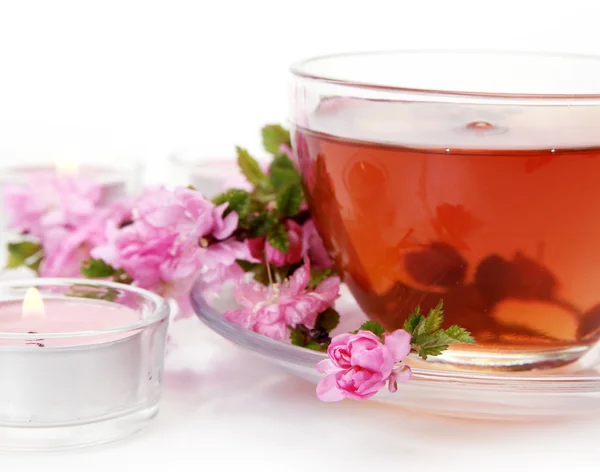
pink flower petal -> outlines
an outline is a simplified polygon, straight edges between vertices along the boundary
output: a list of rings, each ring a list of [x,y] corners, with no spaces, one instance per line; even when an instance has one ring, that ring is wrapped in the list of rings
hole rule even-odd
[[[304,265],[297,269],[292,275],[289,282],[289,292],[296,295],[300,293],[303,289],[304,290],[310,280],[310,262],[306,258]]]
[[[338,389],[337,385],[336,374],[330,374],[323,378],[319,383],[316,388],[316,394],[318,398],[322,401],[327,402],[335,402],[340,401],[344,399],[344,394]]]
[[[401,365],[393,370],[392,375],[391,373],[390,378],[397,382],[404,382],[409,381],[412,376],[412,371],[410,367],[406,365]]]
[[[388,348],[392,355],[394,362],[400,362],[411,352],[411,335],[403,329],[399,329],[384,337],[384,345]]]
[[[334,373],[340,371],[340,368],[330,359],[326,359],[317,363],[317,371],[321,373],[328,373],[326,374]]]

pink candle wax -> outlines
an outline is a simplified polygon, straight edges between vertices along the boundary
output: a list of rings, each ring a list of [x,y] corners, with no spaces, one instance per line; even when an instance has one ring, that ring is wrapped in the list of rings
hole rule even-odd
[[[139,316],[134,310],[125,306],[100,300],[81,299],[77,298],[69,299],[50,299],[43,300],[44,316],[32,314],[24,317],[22,300],[0,302],[0,332],[9,333],[33,333],[37,334],[35,341],[19,339],[0,339],[0,345],[25,345],[42,347],[71,346],[86,344],[92,344],[117,340],[132,334],[127,332],[101,333],[90,336],[76,336],[44,339],[44,334],[85,332],[123,327],[139,321]]]

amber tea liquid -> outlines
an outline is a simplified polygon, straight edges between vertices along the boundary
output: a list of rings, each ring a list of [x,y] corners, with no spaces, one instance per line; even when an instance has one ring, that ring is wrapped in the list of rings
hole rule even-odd
[[[541,356],[551,364],[576,358],[598,339],[600,329],[600,147],[559,146],[561,139],[532,131],[535,139],[527,140],[527,129],[516,132],[509,126],[518,111],[499,113],[487,121],[475,119],[481,114],[471,108],[462,116],[444,116],[444,109],[407,121],[406,105],[389,105],[378,127],[377,115],[385,104],[342,100],[312,116],[315,130],[296,129],[296,146],[315,222],[356,300],[369,317],[382,323],[389,331],[400,327],[415,305],[426,311],[444,299],[446,325],[460,324],[472,332],[478,345],[463,349],[509,354],[511,364],[528,363],[528,356]],[[426,136],[435,135],[430,146]],[[370,133],[378,140],[368,141]]]

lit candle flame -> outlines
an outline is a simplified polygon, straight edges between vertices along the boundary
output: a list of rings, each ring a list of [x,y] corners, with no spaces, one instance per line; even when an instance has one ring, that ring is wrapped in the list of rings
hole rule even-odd
[[[73,176],[78,174],[79,170],[79,166],[78,162],[72,161],[60,161],[55,163],[56,173],[60,176]]]
[[[34,287],[30,287],[27,291],[25,297],[23,301],[22,310],[22,314],[23,318],[36,318],[41,319],[45,318],[45,310],[43,301],[41,296],[38,290]]]

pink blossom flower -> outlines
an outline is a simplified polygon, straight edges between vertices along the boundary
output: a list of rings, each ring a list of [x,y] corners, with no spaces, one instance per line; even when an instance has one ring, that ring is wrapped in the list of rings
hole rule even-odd
[[[130,217],[131,209],[129,201],[121,200],[100,209],[86,222],[71,229],[66,229],[59,226],[48,229],[44,232],[42,243],[44,250],[44,258],[40,268],[40,275],[47,277],[73,277],[81,275],[80,269],[82,262],[90,257],[90,252],[93,247],[106,243],[106,226],[111,225],[117,227]]]
[[[227,241],[209,246],[203,258],[205,262],[201,272],[204,290],[218,291],[225,282],[239,280],[245,273],[236,262],[236,260],[245,260],[251,262],[260,262],[252,257],[246,241]]]
[[[401,362],[411,351],[411,335],[400,328],[389,335],[385,335],[383,344],[378,336],[371,332],[362,330],[355,334],[344,333],[333,338],[328,348],[328,354],[329,358],[318,363],[316,368],[319,372],[328,374],[320,382],[317,387],[317,396],[321,401],[332,402],[339,401],[345,398],[360,400],[368,399],[374,395],[387,384],[390,391],[394,393],[397,389],[397,382],[409,381],[412,373],[409,366],[403,365],[395,367],[395,363]]]
[[[288,251],[285,253],[274,247],[264,237],[255,238],[248,240],[248,242],[252,257],[259,260],[264,260],[277,267],[282,267],[285,265],[291,265],[299,263],[302,260],[303,252],[302,227],[292,220],[288,219],[285,223],[287,234],[290,244]]]
[[[310,259],[312,264],[318,269],[322,269],[331,268],[333,265],[333,261],[330,257],[319,234],[316,229],[312,219],[304,223],[302,227],[303,237],[303,251]]]
[[[33,176],[25,185],[7,185],[4,192],[5,208],[10,218],[10,226],[38,238],[43,238],[45,231],[49,228],[63,227],[67,229],[76,227],[82,224],[93,215],[102,196],[101,186],[87,179],[78,177],[68,178],[51,174],[41,174]]]
[[[156,289],[163,284],[188,279],[197,274],[203,264],[202,255],[207,253],[202,246],[203,239],[209,237],[219,240],[229,237],[237,227],[238,215],[231,211],[227,216],[222,217],[227,204],[216,207],[196,191],[180,188],[170,191],[160,187],[148,190],[133,204],[132,223],[122,228],[115,224],[108,224],[106,230],[106,242],[93,249],[91,253],[93,257],[101,259],[111,266],[125,270],[139,286]]]
[[[303,324],[309,327],[313,327],[318,314],[331,306],[339,294],[340,279],[336,277],[330,277],[317,286],[314,291],[307,289],[307,285],[310,279],[310,263],[306,260],[304,265],[297,269],[288,281],[266,287],[254,281],[238,281],[235,286],[234,293],[235,299],[243,308],[228,311],[223,315],[229,320],[251,330],[277,340],[286,340],[289,336],[288,326]]]

